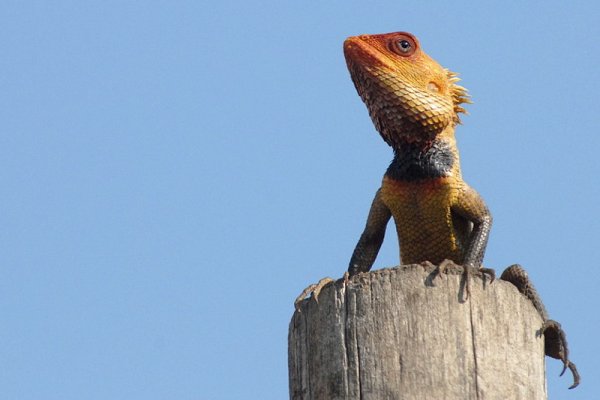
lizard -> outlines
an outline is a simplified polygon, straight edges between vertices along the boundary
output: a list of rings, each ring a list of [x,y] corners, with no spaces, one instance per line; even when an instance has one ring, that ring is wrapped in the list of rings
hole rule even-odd
[[[382,34],[353,36],[346,39],[343,48],[348,70],[357,91],[366,106],[376,129],[387,144],[393,149],[394,157],[383,177],[382,185],[375,193],[364,230],[354,250],[344,280],[345,284],[351,276],[370,270],[383,243],[386,227],[390,219],[394,219],[400,247],[400,264],[437,264],[435,276],[439,276],[452,264],[462,264],[466,282],[465,301],[469,296],[469,274],[478,271],[494,280],[494,269],[485,268],[482,264],[492,223],[492,216],[481,196],[464,181],[461,174],[455,136],[455,127],[462,122],[458,114],[467,113],[462,104],[471,103],[467,90],[458,84],[458,75],[443,67],[425,53],[416,37],[406,31]],[[502,272],[501,279],[510,282],[531,301],[543,320],[540,332],[545,338],[545,354],[563,362],[561,377],[568,367],[573,375],[573,388],[579,384],[580,377],[574,363],[570,361],[566,336],[559,323],[550,319],[541,299],[523,268],[516,264]],[[319,283],[308,286],[297,299],[296,306],[310,292],[318,303],[319,290],[334,280],[325,277]]]

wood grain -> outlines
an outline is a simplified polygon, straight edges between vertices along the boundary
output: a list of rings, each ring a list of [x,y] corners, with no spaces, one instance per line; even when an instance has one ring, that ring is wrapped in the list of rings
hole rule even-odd
[[[290,322],[288,360],[289,364],[290,398],[294,400],[369,399],[539,399],[547,399],[545,380],[544,339],[537,334],[543,322],[532,304],[509,283],[500,280],[484,283],[480,276],[471,276],[471,298],[463,301],[465,284],[460,267],[453,268],[447,273],[431,282],[433,266],[409,265],[357,275],[345,286],[339,281],[326,287],[320,294],[318,305],[312,298],[305,300]]]

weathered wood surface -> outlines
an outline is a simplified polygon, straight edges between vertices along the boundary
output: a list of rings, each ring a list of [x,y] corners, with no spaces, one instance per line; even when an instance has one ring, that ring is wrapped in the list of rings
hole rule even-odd
[[[290,398],[294,400],[322,400],[345,399],[375,400],[424,399],[512,399],[547,400],[546,390],[543,337],[538,336],[542,321],[533,306],[509,283],[497,279],[490,285],[477,276],[471,278],[471,298],[463,301],[464,281],[457,268],[431,282],[433,268],[413,265],[371,272],[354,277],[345,289],[340,280],[322,290],[318,304],[311,298],[302,303],[301,312],[295,312],[289,327],[289,361]]]

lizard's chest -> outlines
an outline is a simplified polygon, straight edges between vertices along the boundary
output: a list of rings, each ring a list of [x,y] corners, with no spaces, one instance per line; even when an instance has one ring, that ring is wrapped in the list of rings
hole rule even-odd
[[[412,221],[424,223],[431,219],[434,222],[441,223],[450,216],[450,208],[454,201],[457,194],[456,186],[453,183],[453,179],[449,178],[439,178],[416,182],[399,181],[385,176],[382,183],[381,193],[383,201],[390,210],[396,219],[400,219],[404,221]]]
[[[393,215],[400,245],[401,263],[417,263],[427,260],[437,264],[445,259],[451,259],[457,262],[462,262],[462,241],[460,236],[457,232],[451,209],[456,200],[458,193],[456,182],[450,177],[440,178],[416,182],[397,181],[385,175],[381,190],[382,199]]]

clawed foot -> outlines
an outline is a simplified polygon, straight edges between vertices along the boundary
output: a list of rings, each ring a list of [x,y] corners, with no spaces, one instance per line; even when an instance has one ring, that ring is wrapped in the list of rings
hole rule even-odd
[[[569,360],[568,347],[565,334],[561,326],[558,322],[549,319],[545,321],[541,329],[541,333],[545,336],[545,354],[550,357],[561,360],[563,363],[563,369],[560,375],[561,377],[563,375],[567,368],[569,368],[573,376],[573,383],[568,389],[572,389],[578,386],[580,382],[580,377],[575,364]]]
[[[296,311],[300,312],[300,305],[302,301],[306,298],[306,296],[312,293],[312,296],[318,304],[318,297],[321,291],[325,286],[334,281],[331,277],[325,277],[315,284],[312,284],[305,288],[299,296],[295,300],[294,304]],[[345,283],[347,278],[346,273],[344,276]]]
[[[481,272],[483,276],[484,284],[486,280],[486,274],[490,276],[490,284],[495,280],[495,270],[490,268],[481,267],[477,268],[470,264],[465,264],[463,267],[463,274],[465,278],[466,285],[465,292],[466,292],[464,300],[467,300],[470,296],[470,275],[475,271]],[[451,266],[457,266],[452,260],[444,259],[434,271],[435,275],[433,279],[438,276],[445,272]]]
[[[440,263],[434,271],[435,276],[434,274],[433,281],[437,276],[441,276],[441,274],[445,273],[448,268],[448,267],[452,266],[456,266],[456,265],[452,260],[446,259]],[[423,263],[424,265],[431,264],[428,260],[426,263]]]

